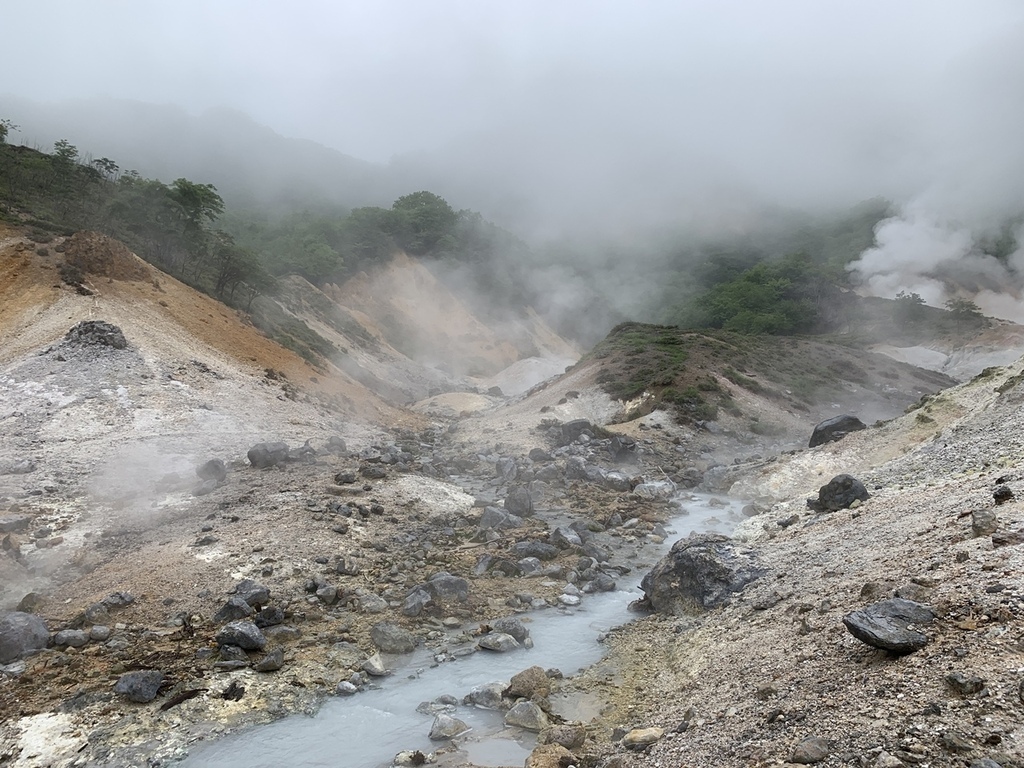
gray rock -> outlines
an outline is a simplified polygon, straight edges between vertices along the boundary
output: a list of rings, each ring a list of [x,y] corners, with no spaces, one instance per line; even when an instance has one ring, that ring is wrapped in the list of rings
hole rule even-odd
[[[562,527],[556,527],[549,536],[549,540],[551,544],[561,549],[568,549],[576,547],[581,547],[583,543],[578,533],[570,528]]]
[[[13,460],[0,462],[0,475],[11,475],[28,474],[36,470],[37,466],[33,460],[28,458],[22,458]]]
[[[69,647],[80,648],[86,646],[89,641],[89,637],[88,633],[82,630],[74,629],[66,629],[57,632],[54,636],[54,644],[59,647]]]
[[[452,601],[465,602],[469,596],[469,584],[466,579],[454,576],[446,572],[436,574],[418,588],[428,592],[437,602],[448,602]]]
[[[496,475],[502,483],[508,483],[514,481],[518,476],[518,468],[514,459],[505,457],[497,460],[495,469]]]
[[[808,447],[812,448],[826,443],[840,440],[851,432],[866,429],[866,425],[856,417],[844,414],[825,420],[816,425],[810,438]]]
[[[221,645],[218,650],[220,660],[224,662],[241,662],[243,666],[248,666],[249,662],[249,658],[246,651],[236,645]]]
[[[195,470],[198,477],[203,480],[209,480],[218,483],[222,483],[226,479],[227,473],[227,469],[224,462],[220,459],[211,459],[200,465]]]
[[[515,704],[505,715],[504,719],[507,724],[517,726],[527,730],[539,732],[550,725],[548,717],[539,706],[531,701],[522,700]]]
[[[530,699],[547,696],[550,691],[551,683],[544,669],[537,664],[518,673],[511,678],[508,688],[501,694],[506,698],[512,699],[523,698]]]
[[[442,713],[435,716],[432,726],[429,733],[429,739],[436,741],[440,741],[449,740],[456,736],[469,730],[470,728],[464,721],[447,714]]]
[[[512,551],[517,557],[522,558],[534,557],[540,560],[547,561],[558,557],[560,550],[554,545],[539,541],[531,540],[518,542],[511,547]]]
[[[394,624],[387,622],[381,622],[372,626],[370,630],[370,638],[380,651],[386,653],[397,654],[410,653],[414,651],[416,646],[416,637],[410,632]]]
[[[323,603],[326,605],[332,605],[337,601],[338,591],[336,587],[329,584],[325,584],[317,589],[315,593],[316,597]]]
[[[364,661],[361,666],[362,670],[368,674],[375,677],[382,677],[388,675],[389,673],[381,658],[379,653],[375,653]]]
[[[213,621],[219,624],[240,619],[248,618],[254,615],[255,611],[245,600],[237,596],[233,596],[223,605],[213,617]]]
[[[504,701],[502,697],[502,692],[506,687],[505,683],[494,682],[474,687],[464,698],[462,703],[466,705],[471,705],[480,708],[492,710],[502,709],[504,706]]]
[[[604,479],[605,486],[612,490],[620,492],[629,492],[632,488],[629,477],[622,472],[612,471],[605,474]]]
[[[544,463],[553,461],[552,455],[546,451],[540,448],[532,448],[529,453],[528,456],[530,460],[536,463]]]
[[[89,631],[89,637],[91,641],[104,642],[108,640],[112,634],[111,630],[108,626],[100,625],[93,625]]]
[[[979,693],[985,688],[985,680],[977,675],[956,672],[947,674],[945,678],[946,684],[953,690],[962,696],[967,696]]]
[[[812,764],[824,761],[830,754],[830,750],[826,740],[819,737],[809,737],[800,742],[795,749],[790,759],[791,762],[799,764]]]
[[[358,476],[356,472],[351,470],[347,470],[336,473],[334,477],[334,481],[336,484],[343,485],[353,484],[357,482]]]
[[[492,506],[487,506],[481,516],[478,527],[482,530],[502,530],[521,527],[524,523],[522,518],[501,508]]]
[[[267,644],[266,638],[260,629],[251,621],[233,621],[224,626],[216,635],[216,641],[218,645],[235,645],[246,650],[262,650]]]
[[[360,574],[361,570],[361,566],[359,562],[356,558],[349,556],[342,556],[338,561],[335,567],[335,571],[340,575],[355,576]]]
[[[493,631],[511,635],[514,639],[520,643],[525,642],[530,633],[526,626],[518,618],[512,617],[502,617],[490,622]]]
[[[113,691],[136,703],[147,703],[155,699],[166,678],[162,672],[155,670],[142,670],[129,672],[121,676],[115,684]]]
[[[843,617],[843,623],[852,635],[867,644],[899,654],[910,653],[924,647],[928,642],[928,637],[915,628],[920,626],[930,624],[935,618],[934,612],[925,605],[900,598],[892,598],[871,604],[863,609],[852,612]]]
[[[566,445],[576,440],[585,432],[589,432],[593,435],[593,425],[588,421],[584,419],[577,419],[565,423],[561,425],[561,432],[562,444]]]
[[[7,664],[17,659],[25,653],[45,648],[50,638],[49,632],[44,621],[39,617],[33,614],[21,612],[11,612],[0,617],[0,664]]]
[[[557,744],[570,750],[576,750],[583,746],[587,736],[586,728],[580,724],[567,723],[552,726],[543,730],[540,735],[538,742],[542,744]]]
[[[633,493],[638,497],[644,500],[651,501],[665,501],[671,498],[675,494],[677,489],[674,483],[668,480],[660,480],[640,483],[633,489]]]
[[[7,516],[0,516],[0,533],[6,533],[24,531],[32,524],[32,517],[25,515],[9,515]]]
[[[766,573],[751,553],[739,551],[727,536],[709,533],[693,533],[674,544],[667,555],[642,579],[641,587],[645,594],[641,604],[660,612],[678,615],[696,615],[724,604],[735,594]]]
[[[273,649],[253,665],[253,669],[258,672],[268,672],[280,670],[284,664],[284,654],[283,649],[279,648]]]
[[[261,469],[275,466],[284,462],[288,459],[289,452],[287,443],[276,441],[278,442],[267,442],[259,443],[250,448],[247,453],[247,457],[251,465],[255,468]]]
[[[337,684],[335,691],[337,695],[350,696],[358,692],[357,686],[348,681],[342,681]]]
[[[432,598],[430,594],[424,590],[418,588],[413,590],[406,596],[401,609],[402,614],[409,617],[415,617],[421,615],[424,610],[432,603]]]
[[[834,477],[826,484],[820,487],[817,499],[809,499],[807,504],[810,509],[820,512],[834,511],[848,508],[856,501],[864,501],[869,498],[869,494],[863,483],[847,474],[842,474]]]
[[[261,629],[267,629],[274,626],[282,624],[286,618],[283,609],[277,606],[265,606],[257,613],[253,619],[254,623]]]
[[[532,515],[534,511],[532,495],[527,487],[523,486],[519,486],[509,490],[504,502],[504,508],[510,513],[519,517],[528,517]]]
[[[358,595],[358,603],[360,611],[369,614],[377,614],[382,613],[387,610],[389,606],[387,600],[374,593],[368,591]]]
[[[521,647],[519,642],[513,636],[500,632],[490,632],[479,639],[478,644],[480,648],[497,652],[507,652]]]

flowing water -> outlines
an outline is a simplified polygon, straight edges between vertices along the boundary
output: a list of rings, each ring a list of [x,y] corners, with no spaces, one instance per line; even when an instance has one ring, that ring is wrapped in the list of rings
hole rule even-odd
[[[551,609],[521,615],[530,630],[534,648],[499,654],[483,651],[461,659],[435,666],[428,650],[391,660],[397,672],[374,690],[328,700],[314,717],[294,716],[263,726],[236,732],[214,742],[197,744],[181,768],[278,768],[283,765],[292,768],[376,768],[390,765],[395,755],[404,750],[433,751],[444,744],[427,739],[433,717],[416,711],[418,704],[449,694],[461,700],[474,686],[507,680],[529,666],[554,667],[569,675],[600,660],[605,648],[597,638],[613,627],[630,621],[627,605],[641,595],[638,584],[645,571],[639,570],[619,579],[619,591],[584,596],[581,606],[563,611]],[[461,705],[453,715],[469,724],[473,730],[457,739],[470,760],[480,766],[522,765],[535,743],[535,735],[503,728],[501,713]],[[675,533],[663,544],[650,550],[651,560],[661,556],[674,541],[694,531],[730,532],[741,517],[739,501],[712,501],[712,497],[695,495],[681,498],[683,513],[665,526]]]

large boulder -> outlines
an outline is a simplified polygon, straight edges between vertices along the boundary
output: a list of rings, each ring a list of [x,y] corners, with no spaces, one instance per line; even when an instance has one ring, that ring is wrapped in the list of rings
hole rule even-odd
[[[0,617],[0,664],[7,664],[17,659],[25,653],[46,648],[49,638],[49,632],[44,621],[39,617],[33,614],[21,612],[12,612]]]
[[[411,653],[415,650],[416,638],[412,633],[392,623],[386,622],[379,622],[371,627],[370,636],[372,641],[381,652],[395,654]]]
[[[838,441],[851,432],[865,429],[866,425],[857,418],[851,415],[844,414],[825,420],[816,425],[809,440],[809,447],[815,447],[830,442]]]
[[[640,605],[662,612],[677,615],[695,615],[725,604],[730,598],[766,572],[757,562],[752,553],[740,551],[727,536],[710,533],[693,533],[674,544],[669,552],[642,580],[641,587],[645,594]]]
[[[857,501],[864,501],[869,498],[869,494],[863,483],[847,474],[842,474],[834,477],[826,484],[820,487],[817,499],[808,499],[807,503],[809,508],[815,511],[822,512],[835,511],[851,507]]]
[[[534,513],[532,497],[529,490],[524,485],[510,489],[504,503],[504,507],[506,511],[519,517],[528,517]]]

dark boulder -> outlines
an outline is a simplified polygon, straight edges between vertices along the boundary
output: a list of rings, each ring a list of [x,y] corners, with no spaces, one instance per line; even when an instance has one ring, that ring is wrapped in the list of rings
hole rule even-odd
[[[17,611],[6,614],[0,618],[0,664],[8,664],[26,653],[45,648],[49,640],[49,632],[44,621],[39,617],[33,614]]]
[[[114,692],[123,696],[129,700],[138,703],[147,703],[155,699],[165,679],[164,673],[156,670],[140,670],[126,673],[119,678],[114,687]]]
[[[561,425],[561,436],[563,444],[566,445],[576,440],[585,432],[589,432],[593,435],[593,425],[588,420],[582,419],[577,419],[565,423]]]
[[[233,621],[223,627],[216,635],[217,646],[234,645],[246,650],[261,650],[266,646],[267,642],[265,637],[261,631],[252,621]]]
[[[766,570],[759,566],[752,554],[738,550],[729,538],[723,535],[708,533],[693,533],[674,544],[669,552],[642,580],[641,587],[645,594],[639,605],[661,612],[677,615],[696,615],[727,603],[730,597],[764,574]]]
[[[534,509],[532,497],[527,487],[519,486],[509,490],[504,503],[504,508],[510,513],[519,517],[527,517],[533,514]]]
[[[916,602],[900,598],[892,598],[874,603],[864,608],[850,613],[843,617],[843,623],[853,636],[869,645],[899,654],[910,653],[924,647],[928,642],[928,637],[916,628],[932,623],[936,615],[929,607]]]
[[[287,444],[283,442],[263,442],[255,445],[248,450],[247,457],[252,466],[259,469],[273,467],[286,461],[289,457],[289,450]]]
[[[856,501],[864,501],[869,498],[869,494],[863,483],[849,475],[843,474],[835,477],[820,488],[817,500],[809,498],[807,504],[810,509],[819,512],[825,512],[848,508]]]
[[[809,447],[814,447],[841,439],[851,432],[865,429],[866,425],[856,417],[844,414],[825,420],[816,425],[812,433],[809,443]]]

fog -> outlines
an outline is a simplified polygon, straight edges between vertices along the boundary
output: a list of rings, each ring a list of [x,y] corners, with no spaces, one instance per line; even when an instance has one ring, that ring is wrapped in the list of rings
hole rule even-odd
[[[284,136],[310,140],[389,170],[393,182],[374,185],[369,204],[395,191],[395,179],[436,191],[458,208],[474,208],[531,240],[580,235],[612,239],[668,229],[705,233],[741,231],[778,210],[834,211],[878,195],[893,201],[899,214],[879,227],[878,244],[853,267],[867,289],[885,296],[912,289],[934,304],[946,297],[953,265],[976,267],[1005,289],[1019,279],[978,249],[1024,213],[1024,6],[1018,0],[859,2],[664,2],[639,5],[607,2],[435,3],[234,2],[165,4],[39,0],[5,10],[10,35],[0,53],[0,90],[9,104],[98,98],[176,105],[196,117],[213,108],[235,109]],[[6,112],[0,96],[0,114],[23,127],[11,140],[51,141],[45,126]]]

